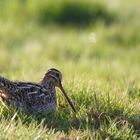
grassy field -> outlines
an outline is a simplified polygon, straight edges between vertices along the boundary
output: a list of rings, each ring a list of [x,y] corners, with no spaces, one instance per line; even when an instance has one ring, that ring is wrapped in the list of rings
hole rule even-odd
[[[109,23],[97,18],[98,21],[87,25],[80,25],[74,22],[69,25],[61,22],[64,20],[57,20],[59,23],[55,24],[57,18],[53,18],[54,21],[50,24],[46,21],[38,22],[43,18],[37,18],[38,6],[40,7],[46,3],[42,0],[40,2],[31,0],[21,4],[16,0],[13,2],[9,2],[1,1],[0,26],[0,75],[12,80],[17,80],[32,81],[36,82],[40,81],[47,69],[54,67],[60,70],[63,74],[63,83],[64,87],[73,100],[78,111],[78,112],[75,116],[65,99],[59,90],[57,90],[57,99],[58,105],[56,113],[31,115],[19,112],[13,108],[9,108],[0,103],[0,139],[12,140],[19,139],[36,139],[34,140],[47,139],[51,140],[56,139],[64,140],[67,139],[84,140],[88,139],[107,140],[134,140],[139,139],[140,135],[140,27],[139,16],[140,12],[139,7],[140,2],[136,0],[120,1],[122,0],[115,1],[111,0],[107,2],[103,0],[98,1],[107,8],[109,13],[114,12],[114,19]],[[60,0],[53,4],[55,5],[59,5]],[[61,11],[59,16],[63,15]],[[52,12],[50,7],[50,13]]]

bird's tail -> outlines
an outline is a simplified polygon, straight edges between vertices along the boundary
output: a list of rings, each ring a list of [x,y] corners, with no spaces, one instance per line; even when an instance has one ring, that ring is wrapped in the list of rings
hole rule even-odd
[[[15,93],[16,89],[16,85],[11,81],[5,78],[0,76],[0,97],[4,98],[8,98],[13,94]]]
[[[0,87],[1,91],[2,89],[10,91],[12,91],[16,90],[16,85],[11,81],[5,78],[0,76]]]

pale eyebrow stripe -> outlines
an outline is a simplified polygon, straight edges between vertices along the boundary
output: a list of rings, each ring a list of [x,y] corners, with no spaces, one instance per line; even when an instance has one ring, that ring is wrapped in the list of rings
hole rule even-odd
[[[55,80],[56,82],[57,80],[57,79],[54,75],[50,74],[50,76],[54,78]]]

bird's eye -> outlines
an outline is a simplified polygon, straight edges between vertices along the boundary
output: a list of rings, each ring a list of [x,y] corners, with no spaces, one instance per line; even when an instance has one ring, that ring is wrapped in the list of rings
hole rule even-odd
[[[57,73],[56,72],[56,77],[59,78],[59,74]]]

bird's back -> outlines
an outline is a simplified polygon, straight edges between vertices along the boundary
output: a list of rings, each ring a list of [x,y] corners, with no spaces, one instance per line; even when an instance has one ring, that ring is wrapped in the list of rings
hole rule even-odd
[[[40,112],[44,110],[52,111],[55,110],[56,106],[56,101],[55,88],[51,89],[47,88],[42,85],[35,83],[29,82],[15,81],[11,81],[2,77],[0,77],[0,90],[1,92],[0,97],[1,97],[5,100],[13,104],[17,104],[16,105],[20,110],[25,111],[23,110],[28,110],[38,112]]]

